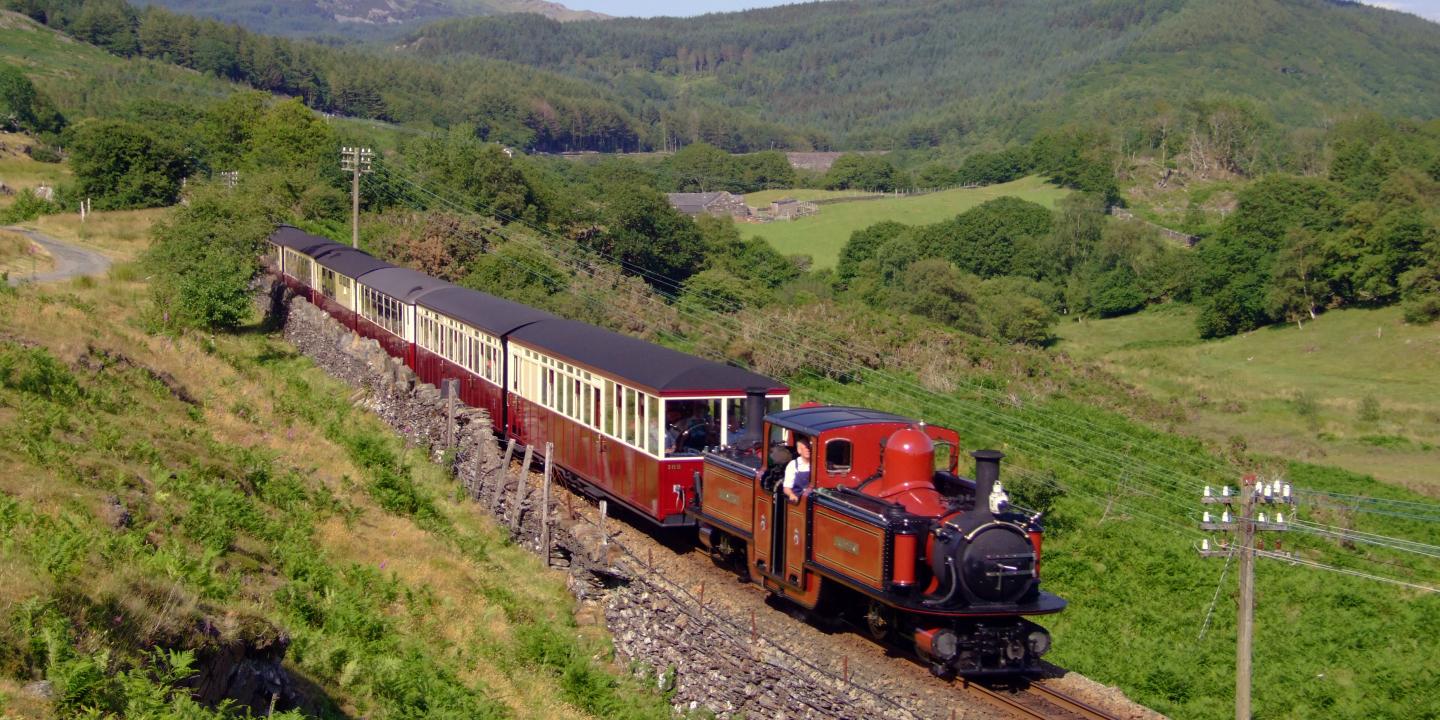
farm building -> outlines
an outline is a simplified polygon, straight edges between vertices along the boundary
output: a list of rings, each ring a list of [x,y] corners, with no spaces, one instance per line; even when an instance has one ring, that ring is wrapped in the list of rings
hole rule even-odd
[[[742,196],[738,196],[725,191],[717,192],[691,193],[668,193],[667,198],[672,207],[681,212],[692,216],[707,214],[720,217],[730,216],[742,218],[751,216],[751,209],[746,205]]]

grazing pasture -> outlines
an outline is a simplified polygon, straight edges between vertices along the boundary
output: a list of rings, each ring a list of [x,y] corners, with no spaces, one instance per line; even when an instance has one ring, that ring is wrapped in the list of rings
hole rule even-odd
[[[922,195],[865,199],[823,205],[817,215],[796,220],[741,226],[742,235],[758,237],[769,242],[783,254],[810,254],[815,268],[835,267],[841,250],[853,232],[882,221],[891,220],[909,224],[927,224],[947,219],[986,201],[1009,195],[1051,207],[1069,192],[1038,177],[1027,177],[1013,182],[977,188],[960,188]],[[776,190],[747,196],[747,202],[753,206],[777,199]],[[829,198],[809,194],[826,191],[783,191],[783,195],[811,201]]]
[[[1228,444],[1239,438],[1253,451],[1344,468],[1423,493],[1440,497],[1440,385],[1435,370],[1440,367],[1440,328],[1405,324],[1399,307],[1329,311],[1300,329],[1292,324],[1269,327],[1217,341],[1201,341],[1194,328],[1194,308],[1176,305],[1162,307],[1127,317],[1061,324],[1057,349],[1083,360],[1090,360],[1157,397],[1183,406],[1191,419],[1185,431]]]

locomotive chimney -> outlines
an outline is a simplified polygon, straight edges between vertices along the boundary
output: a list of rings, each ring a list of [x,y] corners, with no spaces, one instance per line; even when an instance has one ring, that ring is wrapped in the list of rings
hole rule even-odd
[[[751,387],[746,389],[745,415],[745,433],[733,441],[734,445],[741,448],[750,448],[760,445],[763,438],[763,418],[766,413],[767,399],[767,388],[761,387]]]
[[[975,497],[974,508],[976,512],[988,508],[990,496],[999,477],[1000,460],[1005,456],[1002,452],[991,450],[978,450],[971,453],[976,462],[975,481]]]

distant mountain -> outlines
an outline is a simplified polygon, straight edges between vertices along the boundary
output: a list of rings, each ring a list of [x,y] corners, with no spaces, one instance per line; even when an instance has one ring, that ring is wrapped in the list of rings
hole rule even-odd
[[[332,36],[355,39],[370,39],[388,37],[440,20],[519,13],[531,13],[559,21],[594,20],[608,17],[599,13],[572,10],[559,3],[546,0],[150,0],[150,4],[159,5],[178,12],[233,23],[260,33],[294,37]]]
[[[413,32],[399,48],[425,58],[467,56],[506,60],[611,85],[618,94],[642,95],[657,105],[699,103],[747,112],[760,121],[823,131],[844,145],[891,144],[923,146],[984,133],[1019,135],[1073,120],[1103,119],[1128,126],[1154,114],[1157,104],[1175,107],[1220,96],[1250,103],[1281,127],[1322,126],[1335,115],[1360,110],[1428,118],[1440,117],[1440,25],[1403,13],[1335,0],[838,0],[691,18],[616,19],[601,23],[560,23],[525,14],[441,22]]]

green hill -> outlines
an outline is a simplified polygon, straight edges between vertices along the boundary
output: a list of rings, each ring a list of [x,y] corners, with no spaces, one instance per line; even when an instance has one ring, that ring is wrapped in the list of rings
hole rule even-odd
[[[997,3],[950,0],[890,0],[882,2],[825,2],[683,19],[663,18],[563,24],[531,16],[468,19],[437,24],[416,33],[404,47],[424,56],[484,56],[608,82],[620,93],[637,93],[676,108],[702,103],[745,110],[759,119],[821,130],[844,144],[928,145],[978,134],[1004,136],[1054,125],[1057,121],[1147,117],[1158,100],[1178,105],[1214,94],[1249,99],[1284,126],[1317,126],[1336,113],[1362,108],[1386,114],[1433,117],[1440,112],[1440,25],[1409,15],[1357,4],[1311,0],[1076,0]],[[707,119],[676,113],[676,123],[704,124]]]
[[[588,11],[571,10],[560,3],[546,0],[391,0],[384,2],[369,0],[307,0],[303,2],[275,2],[271,0],[246,0],[239,2],[223,0],[152,0],[149,4],[159,5],[178,12],[235,24],[260,33],[294,37],[329,36],[356,39],[389,37],[412,30],[421,25],[439,20],[510,13],[532,13],[563,21],[603,19],[604,15]]]
[[[89,44],[77,41],[18,13],[0,10],[0,61],[18,67],[67,114],[81,117],[111,114],[138,100],[166,103],[210,102],[241,89],[239,85],[161,61],[138,58],[122,58]]]

